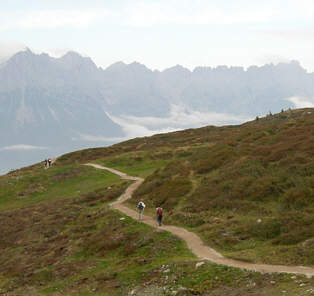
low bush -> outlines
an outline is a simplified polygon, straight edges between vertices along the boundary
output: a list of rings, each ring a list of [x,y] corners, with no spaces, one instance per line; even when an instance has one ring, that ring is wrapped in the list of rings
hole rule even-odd
[[[271,218],[265,219],[265,218],[259,223],[256,221],[252,222],[248,227],[247,231],[250,235],[251,236],[260,240],[269,240],[279,236],[281,233],[281,228],[282,226],[279,220],[275,218]]]
[[[170,222],[177,224],[178,222],[183,224],[189,227],[197,227],[203,225],[205,222],[200,216],[199,214],[194,214],[181,212],[177,212],[171,216]]]
[[[314,200],[314,192],[312,189],[308,188],[297,188],[293,187],[295,188],[291,188],[284,193],[281,198],[281,201],[286,209],[300,209],[308,205],[309,205],[313,204]]]
[[[305,227],[300,225],[297,229],[293,229],[287,233],[283,233],[272,242],[275,245],[294,245],[314,237],[314,222],[312,225]]]

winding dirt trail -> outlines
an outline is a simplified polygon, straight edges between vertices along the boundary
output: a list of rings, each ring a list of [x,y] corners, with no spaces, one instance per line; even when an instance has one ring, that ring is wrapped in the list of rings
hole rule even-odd
[[[225,257],[203,243],[198,235],[183,228],[169,225],[164,225],[160,227],[157,226],[157,222],[151,217],[143,215],[143,220],[140,221],[149,225],[172,233],[184,240],[189,248],[195,255],[201,259],[228,266],[265,273],[289,273],[305,275],[309,277],[314,276],[314,268],[309,267],[297,266],[271,265],[249,263],[231,259]],[[95,164],[88,163],[87,165],[99,169],[107,170],[118,175],[123,179],[135,181],[126,190],[116,201],[110,204],[111,207],[120,211],[134,219],[138,219],[138,212],[123,205],[122,203],[131,197],[136,188],[145,180],[138,177],[129,176],[126,174],[117,170],[105,167]]]

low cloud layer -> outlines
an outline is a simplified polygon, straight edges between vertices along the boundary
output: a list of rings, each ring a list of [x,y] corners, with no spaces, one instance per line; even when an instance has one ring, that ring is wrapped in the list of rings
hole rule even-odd
[[[116,116],[106,113],[109,118],[121,127],[125,135],[124,137],[114,138],[109,138],[97,135],[91,135],[81,134],[77,137],[71,140],[76,141],[81,140],[91,142],[107,142],[115,143],[138,137],[152,136],[156,134],[167,133],[190,128],[197,128],[208,125],[215,125],[217,126],[233,124],[239,124],[253,119],[247,116],[239,116],[225,113],[205,112],[195,111],[184,106],[172,105],[170,113],[168,117],[160,118],[162,117],[146,117],[124,116]]]
[[[294,96],[287,99],[288,101],[292,102],[295,106],[295,108],[313,108],[314,106],[314,100],[309,98],[303,97]]]
[[[220,125],[237,124],[242,123],[251,119],[250,117],[246,116],[235,115],[226,113],[219,113],[208,111],[204,112],[198,111],[193,110],[188,107],[181,105],[172,105],[169,117],[162,118],[156,117],[137,117],[131,116],[115,117],[108,114],[110,118],[121,126],[130,125],[142,126],[150,130],[173,130],[191,128],[196,128],[207,125]]]
[[[225,113],[203,112],[192,110],[184,106],[173,105],[169,116],[164,118],[156,117],[115,116],[107,113],[111,120],[120,126],[124,132],[125,137],[121,138],[110,138],[94,135],[79,134],[80,136],[71,140],[80,140],[94,142],[120,142],[129,139],[138,137],[149,136],[156,134],[166,133],[191,128],[197,128],[209,125],[217,125],[215,126],[239,124],[253,119],[247,116],[239,116]]]
[[[7,146],[0,148],[0,151],[19,151],[40,150],[44,150],[49,149],[46,147],[36,146],[21,144],[17,145]]]

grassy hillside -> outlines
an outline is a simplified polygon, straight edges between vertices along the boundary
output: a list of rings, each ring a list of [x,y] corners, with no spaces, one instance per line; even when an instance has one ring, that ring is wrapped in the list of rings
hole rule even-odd
[[[314,265],[314,112],[306,110],[274,116],[238,127],[227,127],[219,129],[202,129],[205,134],[196,145],[179,147],[171,153],[173,158],[166,167],[154,172],[137,192],[138,198],[143,198],[151,208],[161,204],[167,212],[168,223],[183,225],[199,233],[207,243],[232,257],[255,262]]]
[[[306,109],[286,112],[239,126],[221,127],[209,127],[132,140],[111,147],[84,150],[61,156],[52,168],[44,170],[41,163],[0,177],[0,295],[213,295],[275,295],[312,295],[314,280],[299,276],[254,273],[207,263],[197,267],[198,260],[190,253],[183,242],[170,234],[153,229],[109,209],[108,203],[119,196],[130,183],[122,180],[108,172],[80,165],[87,162],[93,162],[113,167],[134,175],[143,176],[146,180],[129,203],[133,207],[140,197],[147,203],[148,213],[153,214],[154,206],[161,205],[165,210],[165,222],[182,225],[200,234],[207,243],[229,256],[250,261],[313,265],[313,213],[313,180],[314,109]]]
[[[73,160],[78,162],[93,161],[122,170],[131,174],[147,177],[143,185],[138,189],[130,206],[134,206],[139,198],[143,198],[151,210],[160,204],[165,210],[167,223],[182,225],[200,234],[206,243],[228,256],[248,261],[265,263],[314,265],[314,115],[314,109],[300,109],[267,116],[239,126],[209,127],[153,136],[148,138],[139,138],[106,148],[84,150],[63,156],[60,161],[65,164]]]
[[[308,294],[314,281],[301,276],[281,275],[266,275],[205,263],[196,268],[196,259],[187,249],[183,242],[166,232],[161,232],[108,209],[108,203],[120,195],[130,183],[121,180],[107,172],[76,164],[64,165],[59,164],[47,170],[38,165],[13,172],[0,178],[1,185],[0,204],[0,295],[56,295],[206,295],[261,295],[266,292],[281,296],[282,290],[289,292],[285,295]]]

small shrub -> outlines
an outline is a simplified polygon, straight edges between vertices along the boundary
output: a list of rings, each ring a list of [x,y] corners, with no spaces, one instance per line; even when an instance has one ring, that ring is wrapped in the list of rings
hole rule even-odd
[[[312,223],[312,225],[305,227],[302,225],[298,225],[300,226],[296,228],[292,228],[288,233],[284,233],[274,240],[273,243],[275,245],[294,245],[298,243],[306,240],[312,237],[314,237],[314,226]]]
[[[274,218],[270,218],[265,220],[260,223],[255,222],[250,225],[247,231],[251,236],[261,240],[265,240],[272,239],[280,235],[281,233],[281,225],[279,221]]]
[[[313,204],[314,200],[314,195],[312,190],[308,188],[296,188],[294,187],[285,192],[285,193],[281,198],[281,203],[282,201],[284,207],[288,209],[297,209],[302,208],[308,205]]]
[[[175,222],[175,223],[179,222],[187,226],[192,227],[197,227],[203,225],[205,222],[200,216],[199,214],[194,214],[186,212],[186,213],[179,212],[174,215],[172,215],[171,220]]]

